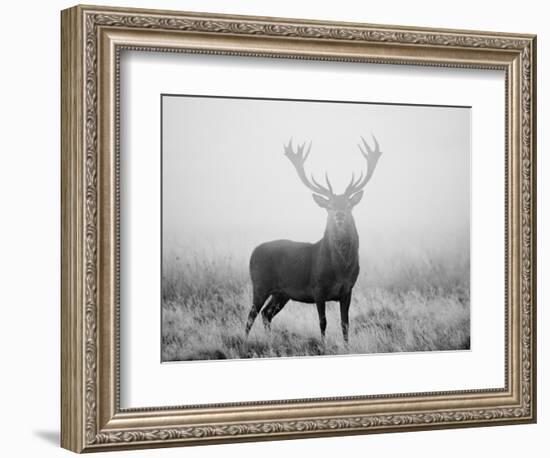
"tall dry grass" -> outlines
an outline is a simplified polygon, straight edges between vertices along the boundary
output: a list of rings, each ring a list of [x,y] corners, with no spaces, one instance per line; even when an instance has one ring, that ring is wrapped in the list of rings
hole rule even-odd
[[[271,334],[265,331],[260,316],[257,320],[248,339],[244,340],[244,328],[252,297],[247,261],[232,254],[218,255],[198,251],[186,256],[167,255],[164,260],[162,286],[162,361],[303,356],[470,349],[470,327],[469,258],[467,254],[444,254],[436,255],[425,252],[414,253],[409,256],[387,257],[382,265],[362,262],[361,273],[354,289],[350,311],[350,332],[349,345],[344,345],[341,334],[338,303],[327,303],[327,334],[324,344],[320,339],[317,311],[315,305],[291,302],[273,319]]]

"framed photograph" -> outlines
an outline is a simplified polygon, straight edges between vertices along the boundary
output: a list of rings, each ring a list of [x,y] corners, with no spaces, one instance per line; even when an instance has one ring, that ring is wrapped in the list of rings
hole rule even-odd
[[[78,452],[536,422],[536,70],[536,37],[532,35],[83,6],[62,11],[62,447]]]

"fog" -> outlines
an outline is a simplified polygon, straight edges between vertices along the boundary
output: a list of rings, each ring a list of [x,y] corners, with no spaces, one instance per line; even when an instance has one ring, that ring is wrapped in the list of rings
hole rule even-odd
[[[372,145],[372,133],[377,138],[383,153],[362,200],[353,210],[362,248],[375,253],[398,253],[413,249],[437,251],[469,242],[470,208],[470,108],[446,107],[235,99],[171,96],[162,96],[163,253],[185,250],[189,248],[226,250],[248,256],[253,248],[261,242],[280,238],[314,242],[322,238],[327,213],[314,203],[311,192],[300,181],[291,163],[284,155],[283,145],[292,138],[295,144],[312,141],[311,153],[305,165],[306,170],[320,180],[327,171],[336,194],[342,193],[354,172],[366,171],[366,164],[357,147],[361,135]]]

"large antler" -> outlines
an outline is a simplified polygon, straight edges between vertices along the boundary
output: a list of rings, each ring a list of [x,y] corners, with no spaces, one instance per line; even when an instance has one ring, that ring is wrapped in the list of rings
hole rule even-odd
[[[311,182],[307,177],[304,168],[304,164],[311,150],[311,142],[304,155],[305,143],[297,146],[297,152],[294,152],[294,150],[291,139],[288,144],[284,146],[285,152],[285,156],[289,158],[296,170],[301,181],[311,190],[316,193],[330,198],[333,194],[333,190],[327,175],[325,172],[325,177],[327,188],[317,182],[313,176],[311,176]]]
[[[361,190],[369,181],[376,167],[378,161],[382,153],[379,148],[379,145],[374,135],[372,135],[374,142],[374,149],[371,149],[363,137],[361,137],[364,149],[362,148],[361,144],[358,145],[362,155],[365,159],[367,163],[367,174],[363,178],[363,171],[356,182],[354,175],[345,191],[344,194],[349,197]]]

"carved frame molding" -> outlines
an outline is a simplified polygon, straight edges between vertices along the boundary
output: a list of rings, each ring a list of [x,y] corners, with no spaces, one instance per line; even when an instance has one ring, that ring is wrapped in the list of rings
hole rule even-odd
[[[287,438],[525,422],[536,421],[536,328],[535,323],[536,275],[535,49],[535,36],[522,35],[265,18],[78,6],[62,11],[62,446],[77,452],[112,449]],[[118,351],[118,120],[119,56],[122,49],[162,52],[189,52],[306,59],[497,69],[506,70],[507,88],[507,171],[506,205],[507,209],[507,313],[506,389],[448,393],[397,394],[393,396],[316,399],[151,409],[121,410],[119,406]],[[335,415],[335,406],[349,405],[349,415]],[[194,420],[196,414],[203,414],[200,424]],[[204,413],[211,413],[210,421],[204,421]]]

